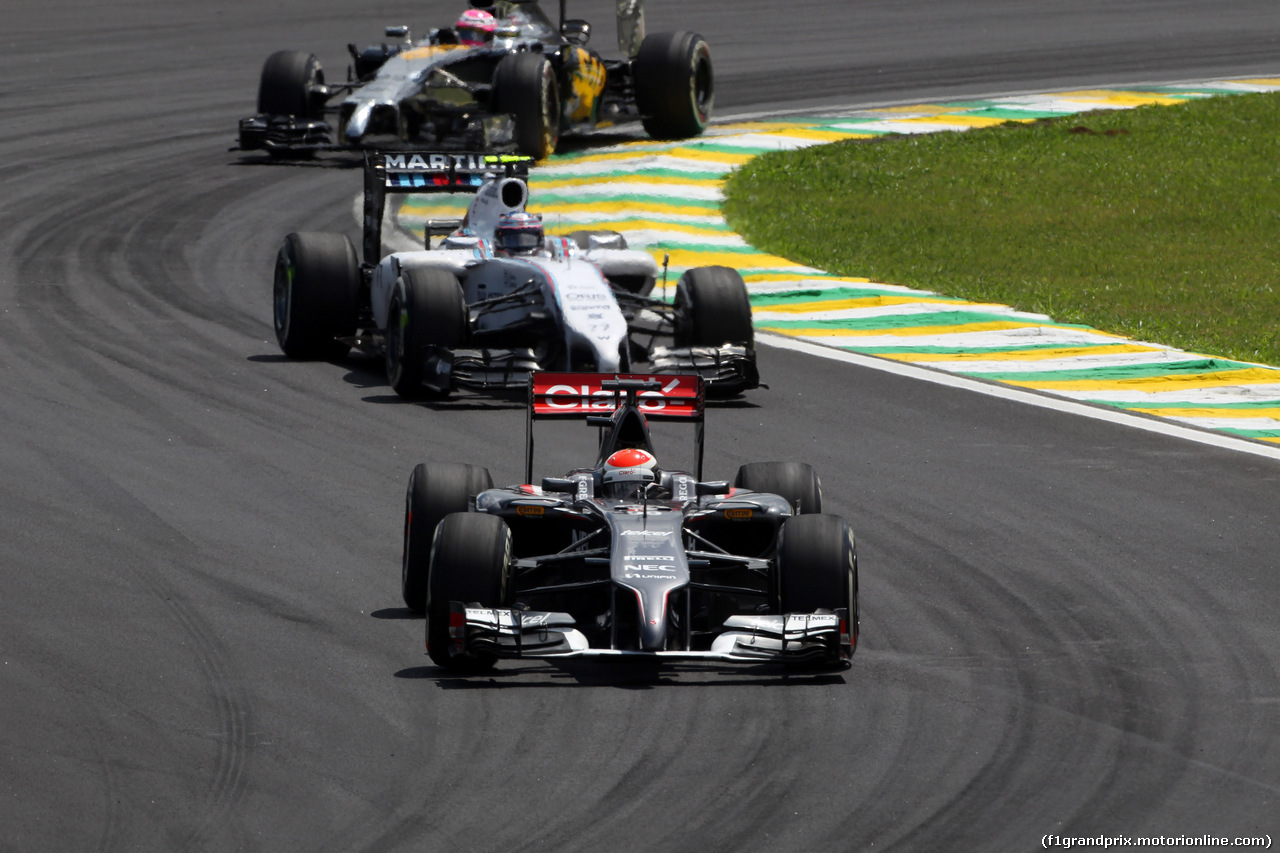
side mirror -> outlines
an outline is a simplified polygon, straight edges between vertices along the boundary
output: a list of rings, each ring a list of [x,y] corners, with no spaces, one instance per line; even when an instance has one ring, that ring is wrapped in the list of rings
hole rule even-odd
[[[723,495],[731,491],[733,487],[726,481],[708,481],[696,483],[695,490],[697,496]]]
[[[406,41],[411,41],[410,32],[410,28],[406,25],[401,25],[397,26],[387,26],[384,34],[388,37],[398,37],[406,39]]]
[[[545,477],[541,483],[541,487],[544,492],[563,493],[575,493],[577,490],[577,484],[575,480],[565,478]]]

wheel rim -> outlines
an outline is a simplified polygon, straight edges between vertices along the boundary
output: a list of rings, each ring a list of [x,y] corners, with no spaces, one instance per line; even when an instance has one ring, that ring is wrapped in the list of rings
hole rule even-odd
[[[703,49],[697,52],[691,82],[693,102],[700,124],[705,125],[709,119],[714,93],[712,70],[707,52]]]

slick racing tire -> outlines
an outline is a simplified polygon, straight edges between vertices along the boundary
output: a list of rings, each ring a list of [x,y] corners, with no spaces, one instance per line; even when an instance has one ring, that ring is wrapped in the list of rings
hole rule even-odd
[[[753,347],[754,339],[750,300],[742,276],[735,270],[721,265],[688,269],[678,282],[674,302],[674,341],[676,346],[718,346],[729,344]]]
[[[287,236],[278,250],[273,279],[273,322],[279,347],[289,358],[334,360],[344,357],[351,347],[336,338],[354,336],[359,310],[360,273],[356,252],[349,238],[344,235],[324,233],[294,232]]]
[[[553,68],[549,60],[540,53],[530,52],[518,52],[505,55],[498,65],[493,77],[494,112],[510,114],[514,120],[517,147],[521,152],[538,160],[546,159],[554,152],[558,144],[560,125],[560,95]]]
[[[852,529],[842,517],[826,514],[796,516],[787,520],[780,529],[777,562],[777,586],[779,613],[812,613],[822,610],[834,611],[838,608],[846,608],[848,615],[847,633],[850,639],[844,652],[851,655],[856,649],[858,634],[858,581],[856,545]]]
[[[405,270],[394,292],[388,313],[385,360],[388,382],[399,396],[408,399],[417,399],[423,395],[424,360],[429,347],[453,348],[465,343],[467,335],[468,314],[464,296],[458,278],[447,270],[431,268]]]
[[[491,668],[496,658],[486,655],[474,655],[455,651],[449,634],[451,601],[497,608],[504,604],[511,557],[511,534],[506,522],[502,518],[481,513],[455,513],[445,517],[438,527],[433,544],[428,588],[426,638],[428,652],[433,662],[442,667],[458,671],[476,671]]]
[[[736,487],[762,493],[775,494],[785,498],[797,514],[816,514],[822,512],[822,492],[820,479],[815,469],[807,463],[793,462],[758,462],[741,465],[732,484]]]
[[[320,63],[314,55],[305,52],[284,50],[274,53],[265,61],[261,74],[257,105],[259,113],[274,116],[293,116],[306,119],[320,119],[323,111],[323,100],[316,95],[316,90],[324,85],[324,75]]]
[[[709,122],[714,100],[714,80],[708,43],[699,34],[681,31],[670,33],[656,33],[646,36],[632,65],[637,110],[641,113],[643,126],[650,136],[659,139],[681,139],[699,135]]]
[[[425,612],[427,599],[427,585],[433,538],[440,521],[451,513],[467,511],[473,496],[493,487],[490,471],[483,467],[458,463],[420,463],[414,468],[409,481],[406,498],[402,560],[402,595],[406,606],[417,613]]]

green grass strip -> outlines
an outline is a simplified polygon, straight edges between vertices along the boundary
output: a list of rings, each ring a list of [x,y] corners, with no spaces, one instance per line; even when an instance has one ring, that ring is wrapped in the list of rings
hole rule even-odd
[[[1190,98],[1181,104],[1099,112],[953,133],[895,136],[764,154],[733,173],[726,186],[725,211],[730,225],[757,249],[828,271],[1047,314],[1064,323],[1083,325],[1194,351],[1219,354],[1243,361],[1280,364],[1280,253],[1273,249],[1280,226],[1280,93]]]

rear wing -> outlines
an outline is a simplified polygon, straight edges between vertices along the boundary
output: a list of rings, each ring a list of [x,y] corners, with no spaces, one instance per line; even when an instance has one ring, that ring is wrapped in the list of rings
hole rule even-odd
[[[400,153],[366,152],[364,162],[364,228],[362,249],[364,262],[373,266],[381,260],[381,241],[383,214],[387,194],[446,192],[475,192],[489,180],[513,177],[527,179],[532,158],[528,156],[465,152],[408,152]]]
[[[705,421],[705,380],[697,374],[613,374],[532,372],[529,379],[528,413],[526,443],[526,482],[533,482],[534,421],[544,419],[578,419],[602,428],[601,458],[612,452],[622,430],[629,427],[639,430],[638,436],[648,445],[647,420],[687,421],[696,425],[695,443],[696,477],[701,480]]]

